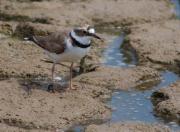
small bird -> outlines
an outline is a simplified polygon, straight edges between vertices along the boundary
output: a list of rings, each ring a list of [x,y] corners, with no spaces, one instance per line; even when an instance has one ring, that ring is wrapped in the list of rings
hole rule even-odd
[[[55,64],[62,62],[69,62],[71,63],[70,70],[70,76],[69,89],[74,89],[72,85],[72,71],[73,65],[76,61],[77,62],[87,54],[91,46],[91,42],[92,38],[103,40],[102,38],[98,36],[95,32],[95,30],[92,26],[88,25],[83,26],[85,27],[79,27],[75,28],[70,31],[66,31],[64,30],[54,33],[51,34],[47,36],[32,36],[25,39],[28,40],[33,41],[34,43],[43,49],[44,49],[49,58],[53,63],[51,73],[52,71],[52,80],[54,85],[54,78]],[[54,92],[53,86],[52,84],[52,89]]]

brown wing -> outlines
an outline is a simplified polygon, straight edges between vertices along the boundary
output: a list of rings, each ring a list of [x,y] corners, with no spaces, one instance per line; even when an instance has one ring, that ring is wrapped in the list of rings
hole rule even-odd
[[[50,52],[58,54],[62,53],[65,49],[65,38],[68,37],[68,32],[58,32],[56,33],[52,33],[51,35],[45,36],[33,36],[33,42],[35,43],[42,48]]]

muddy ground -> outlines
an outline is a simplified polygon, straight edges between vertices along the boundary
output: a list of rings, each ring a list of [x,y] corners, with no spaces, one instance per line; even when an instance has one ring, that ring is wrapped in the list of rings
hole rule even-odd
[[[162,126],[158,124],[148,125],[150,124],[138,123],[129,122],[125,123],[116,123],[108,125],[92,125],[88,127],[87,128],[85,132],[106,132],[104,131],[111,132],[126,132],[124,131],[131,132],[144,132],[142,131],[149,132],[170,132],[171,130],[169,128]]]
[[[169,119],[169,118],[174,120],[178,122],[180,122],[180,91],[179,86],[180,88],[180,83],[179,81],[166,88],[164,88],[160,90],[153,93],[152,98],[153,101],[155,106],[155,110],[157,111],[157,114],[162,115],[166,115],[165,118]]]
[[[21,0],[0,0],[0,75],[1,79],[0,84],[0,123],[1,131],[45,131],[66,130],[71,126],[91,120],[105,120],[109,118],[111,110],[103,102],[111,96],[112,90],[117,89],[121,89],[126,90],[131,87],[140,86],[144,82],[159,81],[159,73],[157,69],[163,66],[156,61],[162,61],[167,63],[174,62],[179,59],[178,43],[180,44],[178,36],[179,34],[179,21],[174,20],[173,8],[168,0],[133,0],[129,1],[125,0],[76,0],[72,1],[44,0],[33,0],[36,2]],[[127,27],[131,32],[128,37],[131,46],[136,50],[140,61],[139,66],[132,68],[115,68],[98,65],[98,69],[87,66],[92,72],[82,74],[73,78],[74,86],[78,89],[74,91],[68,91],[58,85],[54,94],[46,91],[50,75],[51,64],[41,61],[47,58],[43,53],[43,50],[34,45],[23,41],[22,38],[30,34],[34,34],[45,35],[63,29],[70,29],[75,26],[84,24],[86,23],[92,24],[99,28],[110,27]],[[96,67],[97,63],[101,62],[101,54],[103,50],[107,45],[112,36],[107,34],[100,34],[106,39],[105,43],[94,41],[92,49],[86,62]],[[142,131],[146,129],[156,131],[156,129],[161,131],[169,129],[149,125],[137,124],[125,124],[125,128],[122,124],[116,127],[120,129],[126,129],[128,126],[140,128]],[[68,75],[68,69],[58,65],[56,68],[56,75]]]
[[[164,19],[168,19],[173,17],[172,11],[168,2],[168,0],[157,0],[159,1],[154,0],[150,1],[144,0],[132,0],[127,2],[126,0],[115,0],[111,1],[105,0],[75,0],[72,2],[68,0],[67,1],[63,0],[64,1],[52,0],[49,1],[45,0],[41,0],[40,2],[36,2],[39,0],[34,0],[35,2],[29,2],[25,0],[17,0],[13,2],[9,0],[1,0],[1,7],[2,13],[7,14],[10,18],[5,15],[6,17],[1,19],[15,21],[11,19],[10,19],[14,14],[19,17],[16,21],[22,18],[22,16],[25,16],[25,20],[36,23],[51,23],[58,26],[66,26],[68,27],[74,25],[78,25],[86,23],[95,24],[93,23],[100,24],[100,22],[118,23],[116,24],[124,23],[125,25],[129,24],[138,23],[142,23],[154,21],[158,21]],[[42,18],[37,21],[31,20],[35,18]]]
[[[1,81],[1,105],[0,118],[1,122],[10,125],[26,129],[48,129],[53,130],[58,128],[65,129],[79,122],[96,119],[107,119],[110,115],[110,109],[102,102],[106,100],[110,97],[112,88],[115,88],[115,83],[117,88],[127,88],[136,84],[142,77],[146,75],[148,76],[157,77],[157,72],[151,73],[152,69],[145,68],[141,68],[125,70],[123,69],[111,69],[105,68],[101,69],[97,69],[97,71],[86,74],[81,75],[74,79],[74,86],[78,89],[75,91],[68,91],[61,89],[57,89],[56,93],[51,93],[44,90],[47,84],[35,83],[33,81],[29,83],[27,80],[21,80],[13,79],[5,80]],[[116,75],[113,78],[107,75],[106,71]],[[128,80],[124,79],[124,75],[127,76]],[[31,88],[29,95],[27,89]],[[105,79],[104,76],[107,76]],[[93,81],[94,83],[90,82]]]
[[[143,24],[140,26],[132,27],[131,34],[126,38],[129,40],[129,44],[135,49],[138,55],[140,63],[143,64],[147,65],[151,67],[162,66],[162,69],[165,68],[174,66],[174,69],[171,70],[179,70],[175,67],[179,67],[180,49],[179,50],[180,42],[180,37],[179,39],[180,31],[180,21],[178,20],[169,20],[167,21],[159,22],[155,23]]]

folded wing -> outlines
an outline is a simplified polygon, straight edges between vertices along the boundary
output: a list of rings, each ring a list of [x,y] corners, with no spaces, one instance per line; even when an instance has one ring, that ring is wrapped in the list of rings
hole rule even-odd
[[[46,36],[33,36],[32,39],[33,42],[45,50],[46,50],[53,53],[60,54],[63,52],[64,52],[65,48],[65,40],[68,36],[66,35],[69,33],[63,32],[59,32]]]

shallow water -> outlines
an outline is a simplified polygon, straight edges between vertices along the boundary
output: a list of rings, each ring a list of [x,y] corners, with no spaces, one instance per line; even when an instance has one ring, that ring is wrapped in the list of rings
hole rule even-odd
[[[127,64],[125,60],[128,58],[123,54],[122,50],[123,51],[124,50],[120,48],[123,43],[125,35],[122,33],[119,37],[115,38],[104,52],[103,54],[104,58],[104,60],[103,64],[107,66],[118,67],[132,67],[136,65],[137,61],[137,60],[133,54],[131,55],[131,59],[129,60],[132,60],[128,63]]]
[[[139,89],[137,88],[133,88],[129,91],[117,91],[112,94],[112,97],[108,103],[108,104],[112,109],[112,116],[110,121],[108,122],[130,121],[139,121],[149,123],[162,123],[176,130],[176,129],[180,130],[180,126],[175,122],[169,121],[156,116],[154,112],[153,111],[153,105],[150,98],[153,92],[161,88],[166,87],[180,79],[175,73],[169,71],[165,71],[161,73],[161,75],[162,79],[160,83],[150,89],[142,91],[136,89]],[[104,56],[107,60],[103,63],[108,66],[123,67],[130,67],[135,66],[137,60],[133,54],[132,55],[131,62],[129,63],[125,63],[126,56],[124,56],[122,50],[124,49],[120,49],[121,44],[123,43],[124,35],[118,36],[120,37],[115,38],[108,48],[104,53]]]
[[[180,19],[180,0],[171,0],[172,2],[175,6],[175,13],[178,19]]]
[[[161,83],[160,83],[156,86],[155,86],[150,90],[140,91],[136,90],[124,91],[118,91],[114,92],[111,99],[108,103],[111,107],[113,111],[112,112],[112,116],[110,122],[129,121],[141,121],[147,123],[162,123],[174,129],[176,129],[180,130],[180,126],[174,122],[170,121],[166,121],[159,117],[156,117],[154,112],[153,111],[153,105],[151,102],[150,98],[152,94],[154,91],[164,87],[166,87],[178,80],[179,78],[175,73],[167,71],[161,73],[162,79]]]

